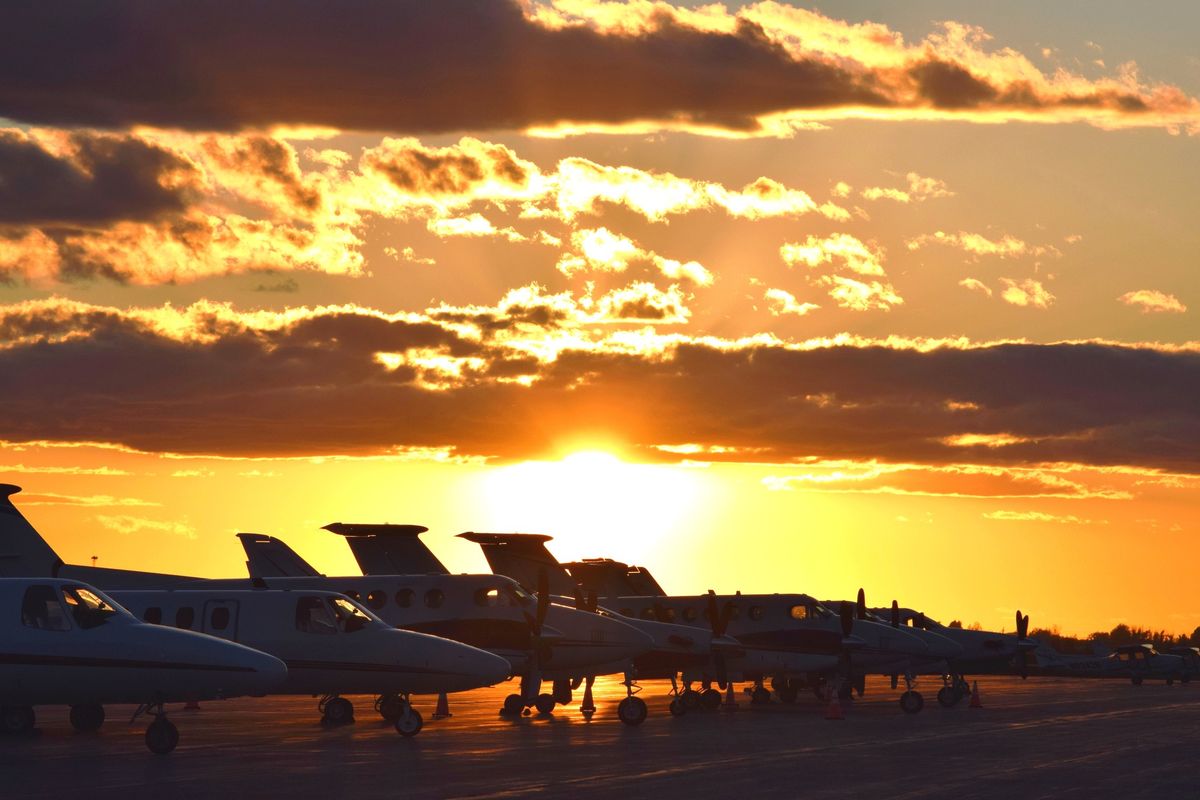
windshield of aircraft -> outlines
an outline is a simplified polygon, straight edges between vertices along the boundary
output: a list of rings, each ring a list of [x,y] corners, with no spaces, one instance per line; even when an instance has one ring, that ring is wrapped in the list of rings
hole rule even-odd
[[[836,616],[834,613],[825,607],[819,604],[813,604],[813,614],[818,617],[825,618],[830,618]]]
[[[85,629],[93,628],[104,624],[114,617],[118,616],[115,604],[103,598],[93,591],[80,586],[67,586],[62,589],[63,599],[75,622],[80,628]]]
[[[510,587],[512,594],[520,605],[527,606],[536,603],[535,597],[518,585]]]
[[[346,633],[351,633],[361,630],[372,621],[371,617],[355,604],[344,598],[339,597],[329,599],[329,603],[338,621],[338,626]]]

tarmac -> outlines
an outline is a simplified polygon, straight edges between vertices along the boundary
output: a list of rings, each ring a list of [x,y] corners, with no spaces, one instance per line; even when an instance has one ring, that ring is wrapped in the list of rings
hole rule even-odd
[[[903,715],[886,679],[871,680],[866,696],[848,705],[844,720],[826,720],[825,706],[806,693],[793,705],[754,706],[739,691],[736,709],[669,715],[666,682],[643,683],[650,716],[637,728],[619,723],[614,712],[625,687],[603,678],[595,685],[596,715],[587,722],[574,705],[551,714],[506,719],[497,712],[512,684],[450,697],[451,719],[431,720],[435,697],[417,698],[426,725],[418,736],[405,740],[373,711],[372,697],[353,697],[357,721],[341,728],[322,727],[312,697],[276,697],[203,703],[200,711],[169,710],[182,735],[178,749],[169,756],[154,756],[143,746],[144,718],[129,725],[130,707],[108,707],[108,719],[99,733],[74,733],[63,708],[38,708],[38,730],[28,738],[0,737],[0,797],[7,798],[342,798],[617,798],[876,798],[894,800],[929,798],[1032,800],[1039,798],[1200,798],[1196,751],[1200,736],[1200,684],[1131,686],[1127,681],[989,678],[978,681],[983,708],[941,708],[934,698],[941,681],[925,678],[918,686],[928,702],[921,714]]]

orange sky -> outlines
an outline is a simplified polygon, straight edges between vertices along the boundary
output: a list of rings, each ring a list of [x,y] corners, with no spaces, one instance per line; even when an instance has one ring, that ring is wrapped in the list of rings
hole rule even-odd
[[[560,557],[612,556],[649,566],[669,590],[803,591],[825,597],[867,596],[1001,628],[1017,608],[1078,634],[1126,622],[1189,632],[1200,623],[1187,569],[1197,553],[1200,347],[1195,331],[1200,68],[1181,30],[1196,30],[1195,8],[1165,5],[1138,15],[1027,3],[1014,15],[937,3],[846,5],[841,17],[802,5],[701,6],[587,1],[421,4],[371,0],[354,12],[315,5],[281,25],[271,2],[233,19],[220,5],[112,3],[102,38],[83,16],[26,11],[0,98],[0,476],[26,488],[15,500],[67,560],[227,576],[242,571],[238,529],[281,535],[326,572],[353,571],[348,551],[318,526],[336,520],[426,523],[430,543],[453,569],[482,570],[480,554],[451,535],[470,528],[552,533]]]

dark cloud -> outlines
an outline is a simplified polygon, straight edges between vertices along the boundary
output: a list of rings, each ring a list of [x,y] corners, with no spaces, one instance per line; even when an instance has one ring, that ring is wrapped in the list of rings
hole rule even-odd
[[[431,322],[394,321],[373,315],[330,312],[309,317],[280,330],[262,331],[216,319],[200,340],[179,342],[121,315],[90,313],[75,321],[65,312],[49,322],[30,314],[9,316],[0,327],[8,341],[40,335],[42,340],[0,350],[1,439],[110,440],[149,450],[235,454],[300,454],[378,452],[394,446],[453,447],[462,453],[515,458],[545,455],[561,442],[597,434],[637,447],[689,443],[746,449],[752,460],[770,461],[814,456],[941,464],[958,462],[1025,464],[1052,461],[1134,465],[1200,472],[1200,354],[1098,344],[1012,345],[922,351],[881,347],[838,347],[801,351],[774,346],[719,348],[697,343],[682,345],[665,357],[589,350],[565,352],[551,364],[539,364],[514,349],[462,337]],[[434,354],[462,360],[460,371],[433,391],[420,360],[401,359],[388,370],[375,353]],[[956,446],[946,440],[963,434],[1006,435],[1011,444]],[[86,325],[87,335],[54,343],[53,338]],[[539,379],[529,388],[511,380],[533,375]]]
[[[64,137],[65,154],[52,153],[45,145],[17,130],[0,131],[0,226],[104,225],[123,220],[147,221],[184,210],[198,172],[194,166],[174,152],[134,137],[78,133]]]

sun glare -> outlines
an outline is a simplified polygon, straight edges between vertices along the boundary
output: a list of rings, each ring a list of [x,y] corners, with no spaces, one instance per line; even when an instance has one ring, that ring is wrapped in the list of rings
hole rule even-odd
[[[534,461],[493,469],[485,480],[483,516],[498,530],[553,534],[553,552],[564,558],[605,556],[641,562],[650,560],[647,549],[668,543],[693,513],[705,477],[697,470],[674,465],[639,464],[626,462],[609,452],[590,450],[577,452],[556,461]]]

